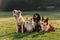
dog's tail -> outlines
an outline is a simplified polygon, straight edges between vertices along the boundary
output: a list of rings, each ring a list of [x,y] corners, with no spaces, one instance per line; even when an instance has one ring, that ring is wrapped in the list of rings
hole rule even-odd
[[[55,27],[52,25],[50,25],[50,31],[55,31]]]

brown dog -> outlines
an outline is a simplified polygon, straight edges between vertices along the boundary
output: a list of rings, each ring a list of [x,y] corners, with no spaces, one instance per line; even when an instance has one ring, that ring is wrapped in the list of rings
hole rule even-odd
[[[44,17],[42,17],[42,23],[44,31],[55,31],[55,29],[52,25],[48,23],[48,18],[44,19]]]
[[[33,30],[32,19],[33,18],[28,18],[28,15],[26,18],[26,29],[28,32],[32,32]]]

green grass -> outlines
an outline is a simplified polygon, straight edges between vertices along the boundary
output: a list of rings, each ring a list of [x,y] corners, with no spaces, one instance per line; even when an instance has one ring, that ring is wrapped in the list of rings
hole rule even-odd
[[[15,25],[15,21],[13,17],[12,12],[0,12],[0,40],[60,40],[60,12],[58,11],[39,11],[40,15],[45,17],[49,17],[49,23],[53,25],[55,25],[53,26],[57,29],[56,30],[55,32],[48,32],[44,33],[42,32],[38,32],[28,33],[30,32],[22,33],[15,33],[16,29]],[[23,12],[23,16],[25,20],[26,15],[29,15],[29,17],[32,17],[35,12]]]

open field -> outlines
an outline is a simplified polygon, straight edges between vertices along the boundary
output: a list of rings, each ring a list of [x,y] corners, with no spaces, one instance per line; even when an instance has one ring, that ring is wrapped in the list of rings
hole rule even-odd
[[[53,26],[57,29],[56,30],[55,32],[49,32],[43,33],[44,32],[39,32],[27,33],[29,32],[23,33],[15,33],[16,29],[15,25],[15,21],[13,17],[12,12],[0,12],[0,40],[60,40],[60,12],[58,11],[39,11],[38,14],[39,12],[41,16],[48,17],[49,19],[49,23],[53,25],[55,25]],[[29,15],[29,17],[32,17],[35,12],[23,12],[23,16],[25,20],[26,15]]]

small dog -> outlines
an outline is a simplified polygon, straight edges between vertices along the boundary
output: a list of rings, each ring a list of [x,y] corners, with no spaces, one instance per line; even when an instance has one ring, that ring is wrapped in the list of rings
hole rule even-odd
[[[28,18],[28,16],[26,16],[26,28],[28,32],[32,32],[33,30],[32,19],[33,18]]]
[[[48,23],[48,18],[44,19],[44,17],[42,17],[42,23],[44,31],[55,31],[55,29],[52,25]]]
[[[41,19],[39,14],[37,13],[36,12],[33,16],[34,25],[35,27],[35,31],[40,31],[41,30],[41,26],[40,21]]]
[[[23,13],[19,10],[14,9],[13,11],[13,15],[16,21],[16,32],[22,32],[23,33],[25,28],[25,26],[24,28],[25,22],[21,14]]]

